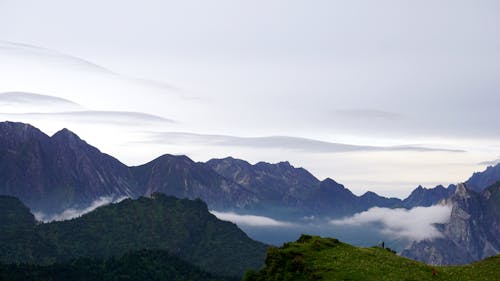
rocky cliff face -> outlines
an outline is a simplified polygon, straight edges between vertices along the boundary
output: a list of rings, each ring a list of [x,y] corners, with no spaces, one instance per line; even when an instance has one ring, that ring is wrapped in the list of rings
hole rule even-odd
[[[33,127],[26,124],[9,122],[2,122],[0,126],[0,194],[18,197],[33,210],[42,210],[49,213],[57,212],[70,207],[86,206],[96,199],[103,196],[117,197],[126,196],[136,196],[132,187],[133,181],[128,167],[112,157],[102,153],[97,149],[89,145],[68,130],[63,130],[50,137]]]
[[[486,257],[500,253],[500,218],[498,210],[498,202],[500,202],[500,183],[497,183],[480,194],[468,189],[465,184],[459,184],[453,196],[449,201],[452,206],[452,210],[449,222],[439,227],[443,237],[438,239],[415,242],[407,249],[403,251],[402,255],[418,260],[433,264],[463,264],[482,259]]]

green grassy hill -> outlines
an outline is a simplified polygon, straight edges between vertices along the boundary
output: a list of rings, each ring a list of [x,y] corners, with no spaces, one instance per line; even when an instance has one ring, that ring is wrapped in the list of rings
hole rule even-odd
[[[416,280],[420,281],[427,280],[451,280],[455,281],[464,280],[478,281],[483,280],[500,280],[500,255],[495,256],[469,265],[461,266],[431,266],[399,256],[388,250],[379,247],[365,248],[359,248],[341,242],[336,239],[304,235],[297,242],[287,243],[282,248],[270,248],[267,253],[266,266],[258,272],[250,271],[245,275],[244,281],[285,280],[392,280]],[[433,268],[436,274],[432,276]]]

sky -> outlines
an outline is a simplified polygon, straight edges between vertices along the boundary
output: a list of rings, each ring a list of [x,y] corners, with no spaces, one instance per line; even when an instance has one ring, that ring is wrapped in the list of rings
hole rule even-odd
[[[0,0],[0,120],[28,122],[51,135],[65,126],[96,147],[129,165],[142,164],[164,153],[185,154],[197,161],[230,156],[242,158],[252,163],[288,161],[294,166],[306,168],[320,179],[331,177],[358,194],[371,190],[386,196],[406,197],[418,184],[430,187],[465,181],[473,172],[482,170],[500,158],[500,120],[497,116],[500,94],[500,1],[259,1],[156,1],[152,0],[126,1]]]

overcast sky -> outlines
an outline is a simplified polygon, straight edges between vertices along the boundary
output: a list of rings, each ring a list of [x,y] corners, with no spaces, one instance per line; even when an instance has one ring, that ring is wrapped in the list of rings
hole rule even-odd
[[[163,153],[186,154],[198,161],[232,155],[252,162],[289,160],[293,165],[304,167],[320,178],[332,177],[358,194],[371,190],[386,195],[405,196],[419,184],[429,187],[466,180],[468,176],[500,158],[500,119],[497,114],[500,100],[500,1],[258,1],[128,1],[0,0],[0,119],[29,122],[50,134],[65,126],[102,150],[130,165],[141,164]]]

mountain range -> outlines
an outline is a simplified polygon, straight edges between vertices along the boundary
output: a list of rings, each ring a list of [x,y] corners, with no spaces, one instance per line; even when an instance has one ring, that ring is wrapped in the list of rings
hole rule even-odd
[[[449,222],[437,226],[442,236],[431,240],[425,240],[417,242],[413,242],[411,246],[403,251],[402,255],[431,264],[464,264],[479,260],[500,253],[500,181],[478,193],[472,190],[465,184],[458,184],[455,192],[447,203],[452,205],[452,209]]]
[[[151,223],[145,224],[143,215],[152,220],[159,216],[139,206],[157,198],[170,204],[190,205],[184,201],[160,194],[198,200],[199,210],[235,211],[241,214],[254,214],[295,221],[309,215],[330,218],[349,216],[376,206],[389,208],[427,206],[445,202],[453,206],[449,223],[437,226],[443,237],[416,242],[402,253],[406,256],[436,264],[454,264],[478,260],[499,251],[499,204],[495,180],[500,180],[500,165],[493,166],[481,173],[476,173],[463,185],[439,186],[429,189],[418,186],[405,200],[383,197],[371,192],[358,196],[332,179],[319,180],[303,168],[297,168],[286,162],[272,164],[264,162],[253,164],[230,157],[202,162],[195,162],[186,156],[163,155],[143,165],[129,167],[85,142],[69,130],[63,129],[51,137],[26,123],[0,122],[0,194],[20,198],[20,203],[1,196],[1,203],[18,209],[14,214],[7,207],[0,215],[3,227],[0,260],[48,264],[81,256],[95,256],[102,258],[124,254],[140,247],[108,248],[119,240],[128,245],[150,245],[154,248],[166,248],[204,270],[213,270],[214,266],[210,262],[221,256],[231,256],[229,251],[211,257],[205,256],[200,260],[177,252],[179,243],[186,247],[195,247],[186,252],[200,254],[215,243],[224,244],[225,239],[208,239],[205,244],[193,243],[192,231],[212,233],[213,229],[196,215],[190,223],[180,224],[185,229],[178,233],[172,233]],[[38,225],[31,213],[59,214],[69,209],[84,209],[103,197],[112,201],[130,197],[119,204],[113,204],[75,220]],[[114,237],[109,240],[101,240],[99,234],[111,232],[120,237],[120,233],[130,233],[132,229],[148,231],[148,235],[136,233],[134,243]],[[104,222],[118,220],[125,215],[130,222],[109,229]],[[78,248],[83,237],[94,237],[96,245],[89,248]],[[233,225],[229,231],[244,240],[249,238]],[[255,244],[247,249],[261,249],[253,254],[258,257],[265,245]],[[162,235],[175,238],[174,242],[154,240]],[[93,230],[86,233],[75,229],[86,229],[91,225]],[[159,217],[174,225],[172,217]],[[229,234],[222,232],[212,238],[225,237]],[[208,221],[214,220],[212,215],[202,215]],[[234,274],[244,271],[235,265]],[[448,254],[446,249],[455,249],[454,254]],[[176,208],[164,210],[176,213]],[[15,229],[7,227],[12,223],[16,225]],[[255,267],[257,260],[249,259]],[[177,237],[185,237],[178,242]]]
[[[243,160],[231,158],[213,159],[205,163],[193,161],[186,156],[163,155],[143,165],[130,167],[90,145],[69,130],[63,129],[52,136],[48,136],[36,128],[27,124],[10,122],[0,122],[0,194],[14,196],[21,199],[32,211],[48,214],[58,214],[69,208],[78,209],[86,208],[101,197],[114,198],[147,196],[156,191],[181,198],[199,198],[206,202],[210,209],[267,215],[277,218],[296,219],[306,216],[343,217],[374,207],[402,207],[429,206],[449,197],[453,192],[454,186],[445,187],[439,186],[432,189],[416,188],[407,199],[387,198],[370,191],[358,197],[341,184],[331,179],[319,180],[305,169],[293,167],[288,161],[274,164],[260,162],[253,165]],[[484,173],[476,173],[468,182],[478,190],[484,189],[500,172],[500,165],[488,168]]]

